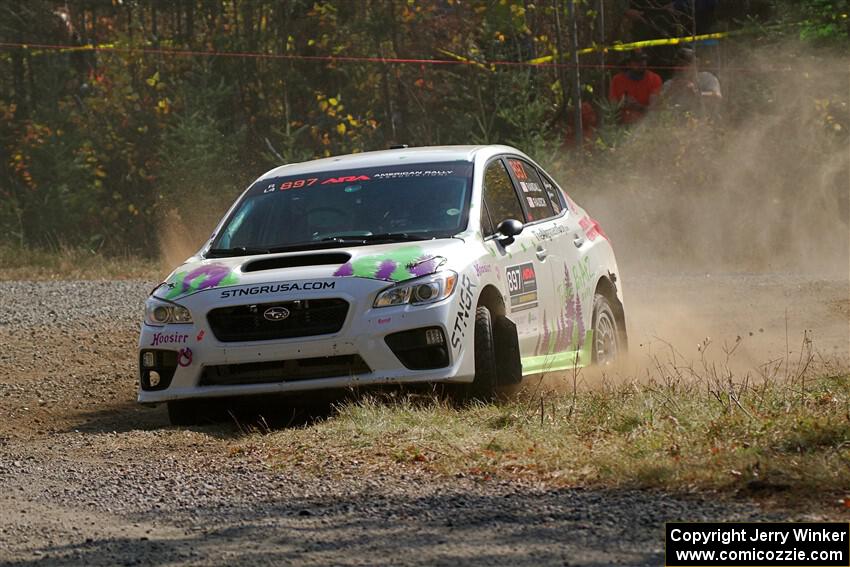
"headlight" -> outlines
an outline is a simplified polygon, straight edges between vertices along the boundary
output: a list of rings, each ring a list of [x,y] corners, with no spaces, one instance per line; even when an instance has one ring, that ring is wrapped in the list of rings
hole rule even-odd
[[[453,292],[456,286],[458,275],[454,272],[449,270],[398,284],[386,289],[378,294],[374,302],[374,307],[383,307],[407,304],[421,305],[437,302],[448,298]]]
[[[148,325],[157,326],[163,326],[167,324],[188,324],[193,323],[191,313],[184,307],[175,304],[164,302],[155,298],[149,298],[145,304],[145,321]]]

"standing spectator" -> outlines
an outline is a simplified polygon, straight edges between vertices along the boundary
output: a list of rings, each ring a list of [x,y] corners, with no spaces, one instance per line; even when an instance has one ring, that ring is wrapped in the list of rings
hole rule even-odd
[[[678,50],[677,63],[677,72],[672,79],[665,82],[661,91],[661,97],[669,105],[681,108],[687,111],[704,111],[711,115],[716,114],[722,97],[721,87],[719,80],[714,74],[707,71],[699,71],[694,50],[689,48],[682,48]]]
[[[609,97],[610,102],[621,104],[620,123],[625,124],[633,124],[642,118],[662,88],[662,80],[660,76],[647,68],[647,57],[641,50],[635,50],[627,57],[627,69],[615,75],[611,81]]]

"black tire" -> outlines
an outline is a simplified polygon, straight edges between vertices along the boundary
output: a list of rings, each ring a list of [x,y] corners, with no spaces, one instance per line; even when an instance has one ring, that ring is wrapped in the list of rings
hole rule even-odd
[[[626,347],[625,336],[625,330],[621,328],[621,325],[610,302],[604,295],[597,293],[594,297],[594,304],[592,326],[593,331],[592,342],[592,363],[596,365],[607,366],[614,364],[625,351]]]
[[[498,386],[517,385],[522,382],[522,369],[517,330],[516,326],[511,320],[504,316],[497,316],[492,322],[493,331],[495,336],[496,352],[497,380]]]
[[[474,338],[475,378],[469,389],[471,397],[481,400],[489,400],[493,398],[498,379],[497,374],[497,359],[494,333],[490,311],[487,307],[477,307],[474,331]]]
[[[204,420],[205,416],[202,410],[203,406],[201,400],[190,399],[188,400],[174,400],[167,402],[168,416],[171,424],[177,426],[188,426],[201,424]]]

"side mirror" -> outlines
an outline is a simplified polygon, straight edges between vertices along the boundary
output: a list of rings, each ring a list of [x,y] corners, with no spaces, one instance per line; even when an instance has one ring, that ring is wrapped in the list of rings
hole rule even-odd
[[[505,219],[496,228],[497,234],[497,238],[503,246],[507,246],[513,243],[515,239],[514,237],[520,234],[523,230],[524,226],[522,222],[514,219]]]

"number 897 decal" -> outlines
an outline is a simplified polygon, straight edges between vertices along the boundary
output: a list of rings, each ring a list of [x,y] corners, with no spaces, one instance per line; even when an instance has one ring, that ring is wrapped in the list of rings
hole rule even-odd
[[[511,305],[511,311],[514,312],[533,308],[537,306],[538,299],[536,273],[532,263],[526,263],[518,265],[512,266],[506,268],[506,276]]]

